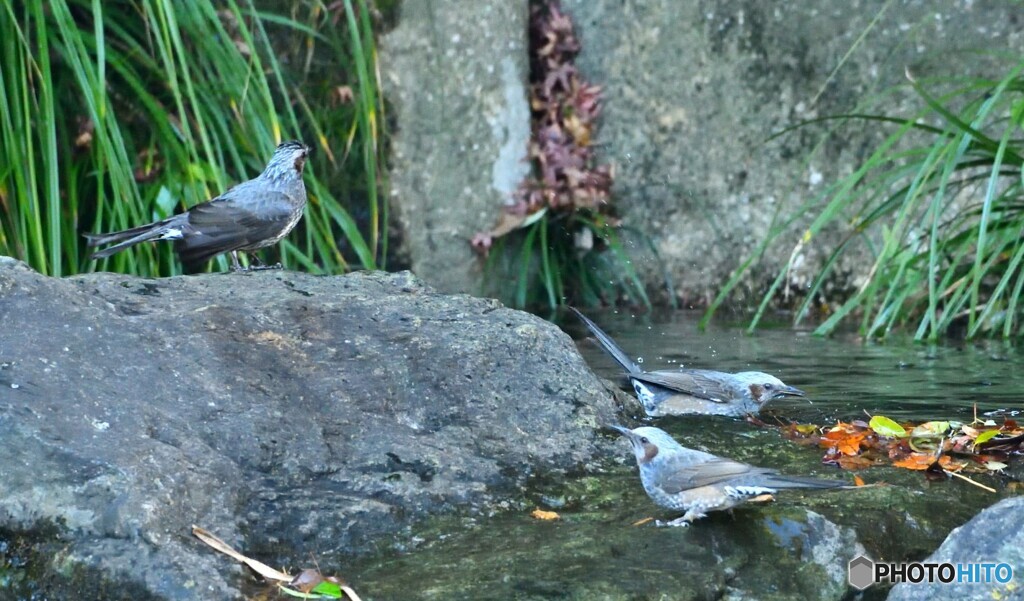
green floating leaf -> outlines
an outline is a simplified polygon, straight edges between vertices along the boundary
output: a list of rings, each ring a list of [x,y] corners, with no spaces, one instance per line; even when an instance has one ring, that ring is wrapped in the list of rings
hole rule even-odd
[[[285,594],[285,595],[302,599],[327,599],[332,598],[330,595],[317,593],[314,592],[306,593],[292,589],[286,586],[279,586],[278,590]],[[340,593],[339,596],[333,598],[340,598]]]
[[[905,429],[896,422],[884,416],[873,416],[870,420],[869,425],[874,432],[882,436],[891,437],[906,437]]]
[[[325,580],[316,586],[311,592],[323,595],[327,597],[338,599],[342,598],[343,594],[339,584]]]
[[[976,446],[984,443],[990,440],[999,434],[1000,431],[997,429],[995,430],[989,430],[979,433],[974,442]]]

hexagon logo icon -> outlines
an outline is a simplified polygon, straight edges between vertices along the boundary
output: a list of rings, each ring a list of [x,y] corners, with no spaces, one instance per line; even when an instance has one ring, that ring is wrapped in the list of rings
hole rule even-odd
[[[848,571],[848,581],[851,586],[862,591],[874,583],[873,572],[874,561],[863,555],[859,555],[849,562]]]

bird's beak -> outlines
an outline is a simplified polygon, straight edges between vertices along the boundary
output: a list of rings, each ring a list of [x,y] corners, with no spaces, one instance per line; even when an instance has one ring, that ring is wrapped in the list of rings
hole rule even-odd
[[[612,424],[607,426],[609,428],[614,430],[618,432],[622,435],[628,438],[632,438],[633,434],[629,429],[619,425]]]
[[[789,386],[787,385],[777,390],[775,396],[777,398],[788,396],[804,397],[806,396],[805,392],[795,387]]]
[[[637,449],[642,447],[639,436],[629,429],[619,425],[611,424],[607,427],[614,430],[626,438],[635,452]]]

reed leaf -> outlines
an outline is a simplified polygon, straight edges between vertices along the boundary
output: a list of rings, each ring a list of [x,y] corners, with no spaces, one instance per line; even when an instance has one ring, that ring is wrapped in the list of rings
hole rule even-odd
[[[345,9],[352,18],[336,24],[321,1],[299,4],[291,18],[276,14],[247,0],[179,2],[164,0],[112,3],[95,0],[29,0],[0,6],[0,253],[20,258],[44,274],[65,275],[99,268],[150,276],[181,273],[169,244],[141,245],[98,263],[90,261],[81,233],[127,229],[195,205],[260,172],[276,145],[287,138],[302,138],[315,147],[306,176],[311,204],[303,223],[278,250],[283,264],[324,273],[344,273],[354,260],[361,268],[375,268],[383,261],[376,243],[386,225],[386,211],[379,211],[383,132],[378,122],[382,106],[375,66],[376,54],[368,0],[347,0]],[[312,74],[322,80],[300,83],[308,75],[280,59],[296,47],[330,60],[333,66]],[[331,103],[331,91],[341,86],[350,86],[360,101],[353,107]],[[351,215],[352,201],[368,202],[375,217],[363,224]],[[338,162],[336,152],[348,145],[351,141],[369,153]],[[212,268],[225,268],[223,257]]]

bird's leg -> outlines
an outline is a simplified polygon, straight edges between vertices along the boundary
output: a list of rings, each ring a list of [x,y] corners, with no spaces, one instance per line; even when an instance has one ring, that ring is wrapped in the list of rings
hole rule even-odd
[[[231,271],[237,273],[242,273],[248,271],[248,269],[242,267],[239,262],[237,254],[237,251],[231,251],[230,256],[231,254],[232,264]]]

